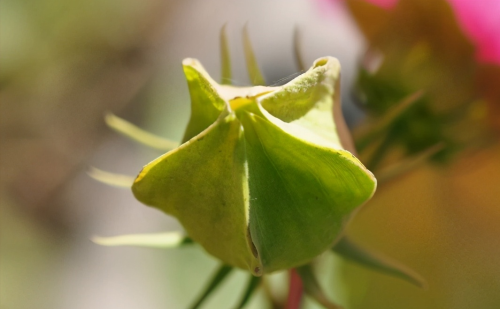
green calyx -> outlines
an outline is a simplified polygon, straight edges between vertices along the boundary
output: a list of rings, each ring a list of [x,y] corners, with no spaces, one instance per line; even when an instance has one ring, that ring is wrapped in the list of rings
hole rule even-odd
[[[340,77],[340,65],[334,57],[319,58],[308,71],[283,86],[277,87],[235,87],[216,83],[195,59],[186,59],[183,63],[191,97],[192,114],[181,145],[146,165],[135,180],[131,190],[139,201],[174,216],[181,222],[189,236],[209,253],[231,266],[247,269],[256,276],[275,271],[303,265],[330,248],[339,240],[347,223],[356,209],[371,198],[376,188],[376,179],[353,155],[342,147],[332,115],[335,94],[335,85]]]

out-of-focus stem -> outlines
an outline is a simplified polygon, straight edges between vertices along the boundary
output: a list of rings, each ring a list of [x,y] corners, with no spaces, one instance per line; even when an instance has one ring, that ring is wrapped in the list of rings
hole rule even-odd
[[[303,286],[302,281],[295,269],[292,269],[288,271],[290,276],[289,282],[290,282],[289,288],[289,292],[285,308],[288,309],[299,309],[301,304],[303,293]]]

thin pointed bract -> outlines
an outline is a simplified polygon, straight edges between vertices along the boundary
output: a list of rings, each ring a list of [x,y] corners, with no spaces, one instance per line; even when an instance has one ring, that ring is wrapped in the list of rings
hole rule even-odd
[[[111,113],[107,113],[105,117],[105,121],[108,126],[117,132],[122,134],[127,137],[137,142],[149,147],[160,150],[164,151],[168,151],[173,149],[179,146],[179,143],[175,142],[148,132],[125,120]]]
[[[113,186],[122,188],[126,188],[130,189],[136,177],[132,176],[119,174],[107,172],[94,167],[89,167],[87,174],[92,178],[100,182]]]
[[[193,305],[188,308],[192,309],[196,309],[200,307],[203,303],[215,290],[223,281],[227,276],[233,269],[233,267],[223,264],[221,264],[218,269],[214,276],[212,278],[207,286],[204,291]]]
[[[302,44],[301,43],[301,33],[298,27],[295,27],[293,40],[294,50],[294,56],[296,64],[300,71],[305,71],[307,68],[304,61],[301,48]]]
[[[314,300],[325,308],[330,309],[342,309],[342,307],[329,300],[323,291],[318,282],[312,268],[311,264],[306,264],[306,265],[296,268],[296,270],[300,277],[301,277],[305,293]]]
[[[166,248],[176,248],[193,242],[190,238],[179,232],[168,232],[166,233],[136,234],[124,235],[109,237],[93,237],[92,241],[97,244],[105,246],[136,246],[143,247]]]
[[[261,281],[262,277],[256,277],[252,275],[250,275],[245,291],[240,301],[236,307],[234,308],[239,309],[243,309],[246,305],[254,292],[259,285]]]
[[[259,68],[255,55],[251,42],[248,31],[247,25],[245,25],[243,31],[243,38],[244,50],[247,68],[251,84],[256,86],[259,85],[265,85],[266,83],[264,78]]]
[[[220,37],[221,62],[221,84],[230,85],[232,84],[232,78],[231,65],[230,52],[226,28],[226,24],[221,28]]]
[[[414,156],[405,159],[392,165],[387,167],[376,173],[376,177],[379,184],[384,183],[404,174],[420,166],[424,163],[428,161],[431,157],[440,151],[445,147],[443,143],[439,143],[420,153]]]
[[[393,260],[378,253],[369,250],[360,246],[349,239],[349,238],[345,236],[333,247],[333,251],[338,254],[349,260],[357,263],[363,266],[371,268],[377,271],[385,273],[405,280],[415,285],[425,289],[427,284],[424,278],[413,270],[397,261]]]

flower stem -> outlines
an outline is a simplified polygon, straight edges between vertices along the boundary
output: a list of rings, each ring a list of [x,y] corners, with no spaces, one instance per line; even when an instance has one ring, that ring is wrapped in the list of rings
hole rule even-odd
[[[285,308],[288,309],[298,309],[300,308],[303,292],[303,285],[300,277],[294,268],[289,270],[290,279],[289,292]]]

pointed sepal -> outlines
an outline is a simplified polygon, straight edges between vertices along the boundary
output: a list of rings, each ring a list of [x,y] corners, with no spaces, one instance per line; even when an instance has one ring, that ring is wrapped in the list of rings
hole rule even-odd
[[[231,65],[230,52],[229,45],[227,35],[226,24],[221,28],[220,37],[221,62],[221,84],[228,85],[232,85],[232,78]]]
[[[265,80],[261,72],[257,62],[253,47],[252,46],[249,34],[247,25],[244,26],[243,33],[243,39],[245,58],[250,81],[254,86],[262,85],[266,84]]]
[[[333,248],[334,252],[349,260],[357,263],[361,265],[383,273],[397,277],[407,281],[421,288],[426,288],[427,284],[424,278],[413,270],[397,261],[378,253],[362,247],[354,242],[345,235]]]

